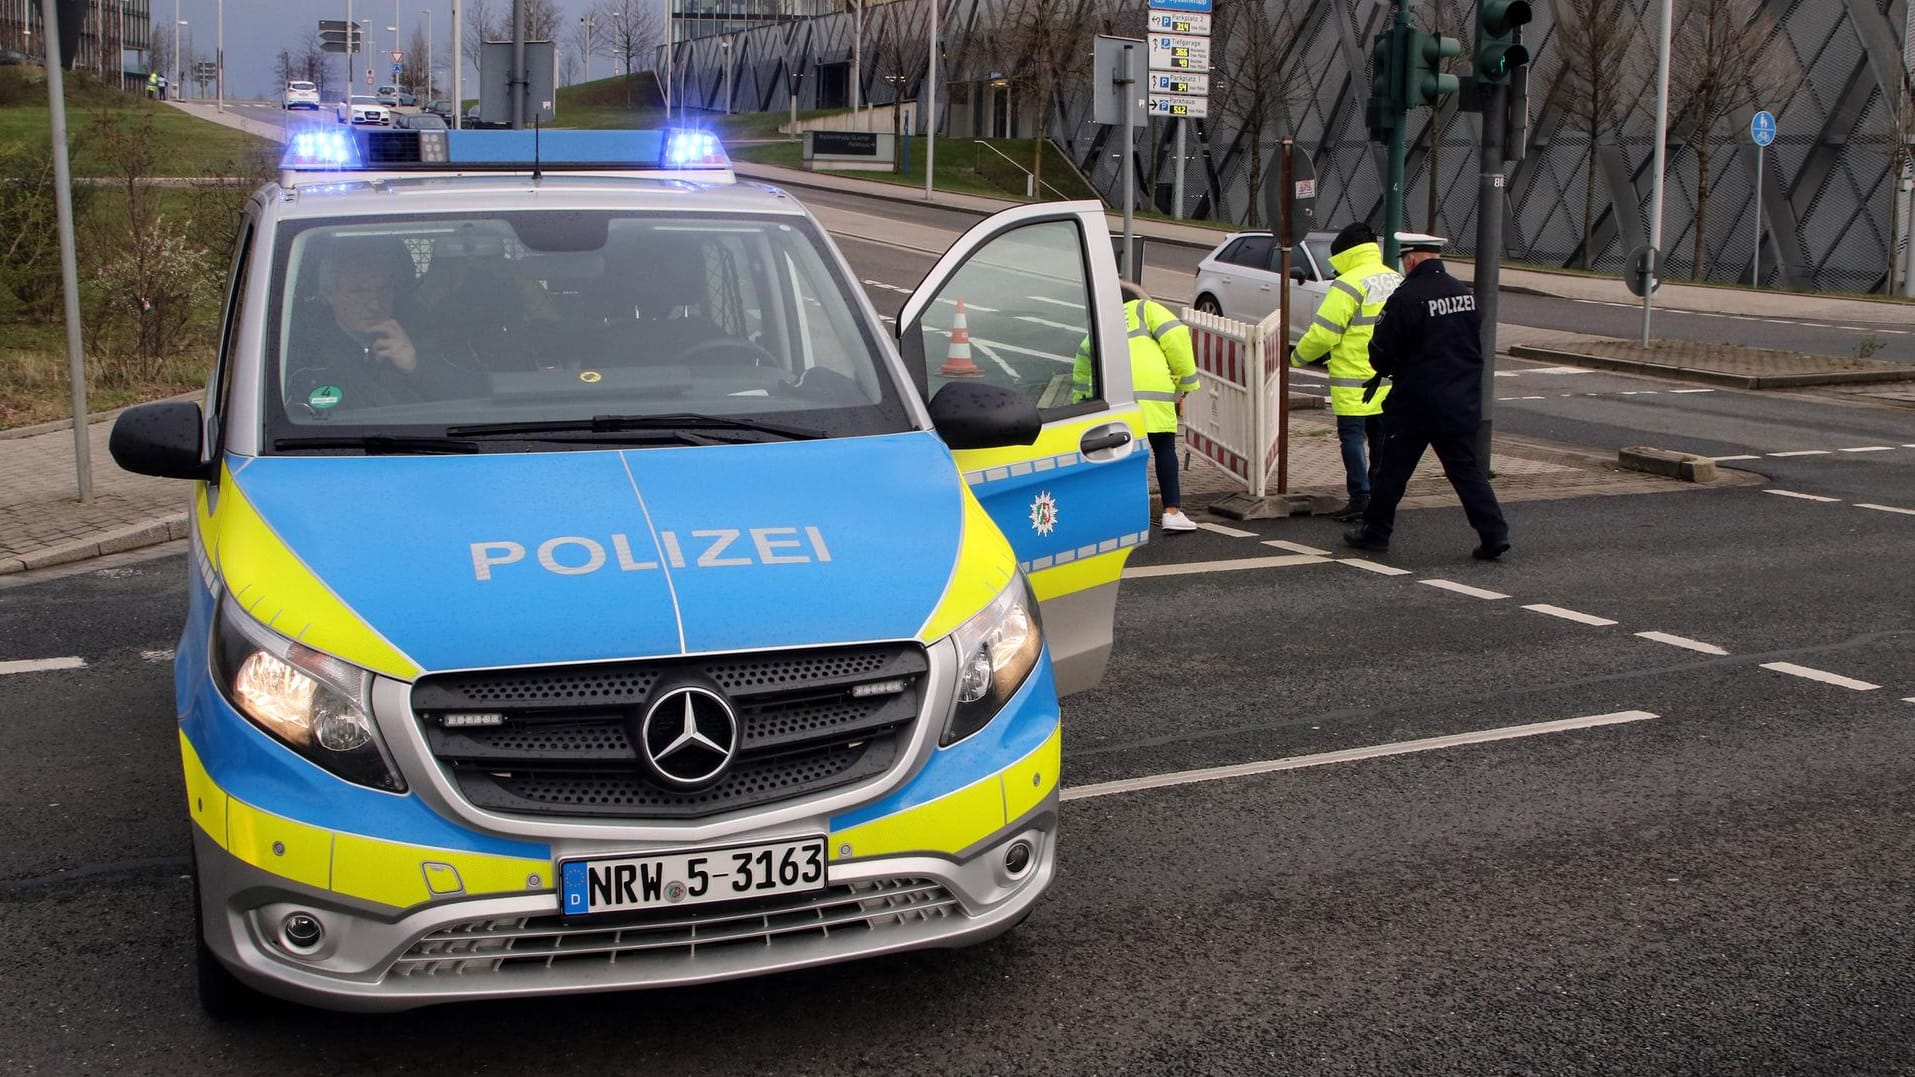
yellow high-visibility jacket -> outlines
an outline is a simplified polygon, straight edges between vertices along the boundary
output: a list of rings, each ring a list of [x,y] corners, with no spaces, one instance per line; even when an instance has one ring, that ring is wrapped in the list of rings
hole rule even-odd
[[[1139,402],[1148,433],[1175,433],[1178,423],[1177,400],[1200,387],[1189,330],[1168,308],[1154,301],[1130,300],[1125,305],[1134,398]],[[1073,401],[1090,399],[1095,391],[1089,337],[1080,343],[1073,369]]]
[[[1389,388],[1382,385],[1369,402],[1362,401],[1364,383],[1375,375],[1369,359],[1370,342],[1385,302],[1404,279],[1383,262],[1379,245],[1367,242],[1332,256],[1331,263],[1338,275],[1320,306],[1310,327],[1296,346],[1292,359],[1293,366],[1309,365],[1328,357],[1328,373],[1332,411],[1338,416],[1367,416],[1381,413]]]

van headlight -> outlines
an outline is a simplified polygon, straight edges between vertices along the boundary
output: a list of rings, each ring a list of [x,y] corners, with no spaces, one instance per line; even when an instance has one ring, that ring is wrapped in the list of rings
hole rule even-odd
[[[406,787],[392,763],[371,716],[370,693],[372,678],[368,671],[295,642],[263,626],[228,596],[221,603],[213,638],[214,675],[224,697],[246,718],[315,764],[348,781],[386,791],[403,792]]]
[[[960,658],[955,710],[939,743],[947,746],[978,731],[991,721],[1029,676],[1042,652],[1043,642],[1035,598],[1021,575],[982,610],[951,634]]]

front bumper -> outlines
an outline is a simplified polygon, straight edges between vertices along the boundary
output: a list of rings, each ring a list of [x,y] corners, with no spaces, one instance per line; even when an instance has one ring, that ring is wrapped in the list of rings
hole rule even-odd
[[[452,1001],[704,983],[920,948],[965,946],[992,938],[1023,919],[1054,877],[1060,738],[1054,682],[1046,659],[989,727],[949,748],[934,747],[946,707],[921,715],[923,750],[881,785],[681,825],[639,820],[613,824],[491,816],[462,801],[390,725],[386,732],[412,788],[406,795],[380,793],[333,779],[259,732],[203,681],[191,695],[182,741],[206,943],[240,979],[271,995],[339,1010],[390,1011]],[[826,890],[747,903],[714,903],[604,920],[559,918],[556,865],[564,859],[778,841],[825,834],[829,858]],[[319,942],[302,946],[284,928],[294,913],[314,918],[324,932]],[[927,698],[949,699],[954,658],[936,660]]]

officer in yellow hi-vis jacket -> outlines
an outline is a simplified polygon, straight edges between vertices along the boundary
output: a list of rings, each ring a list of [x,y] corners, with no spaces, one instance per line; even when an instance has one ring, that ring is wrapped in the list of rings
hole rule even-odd
[[[1361,519],[1371,493],[1371,467],[1382,441],[1382,409],[1387,387],[1365,401],[1363,384],[1375,375],[1369,359],[1370,342],[1384,303],[1404,279],[1385,264],[1375,235],[1367,225],[1358,221],[1340,231],[1331,245],[1331,264],[1338,274],[1309,328],[1292,352],[1292,365],[1327,364],[1330,399],[1336,422],[1346,476],[1347,502],[1332,514],[1340,522]]]
[[[1167,308],[1151,299],[1141,287],[1127,280],[1121,284],[1127,299],[1125,304],[1134,394],[1143,414],[1163,504],[1161,527],[1164,532],[1193,532],[1197,526],[1180,509],[1180,490],[1175,457],[1175,438],[1183,397],[1200,387],[1189,329]],[[1089,337],[1079,346],[1073,371],[1073,401],[1089,400],[1095,393]]]

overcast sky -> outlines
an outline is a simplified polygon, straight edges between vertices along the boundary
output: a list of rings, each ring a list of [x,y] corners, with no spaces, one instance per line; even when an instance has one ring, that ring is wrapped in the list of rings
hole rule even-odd
[[[294,48],[317,29],[318,19],[346,19],[345,0],[224,0],[227,91],[232,98],[277,98],[282,88],[274,79],[273,62],[280,50]],[[385,30],[398,17],[400,47],[410,40],[414,26],[423,27],[430,6],[434,52],[445,57],[450,39],[450,0],[397,0],[354,0],[353,18],[369,22],[368,40],[381,60],[393,46],[393,35]],[[163,32],[177,2],[179,19],[187,20],[181,38],[194,55],[211,60],[218,29],[219,0],[151,0],[156,34]],[[567,14],[560,40],[561,55],[572,46],[570,29],[594,0],[555,0]],[[612,61],[602,56],[593,59],[593,75],[598,78],[613,72]],[[478,96],[474,72],[468,67],[466,96]],[[493,0],[493,6],[509,11],[509,0]],[[383,83],[391,63],[386,60],[378,76]],[[659,0],[659,19],[662,26],[665,0]]]

